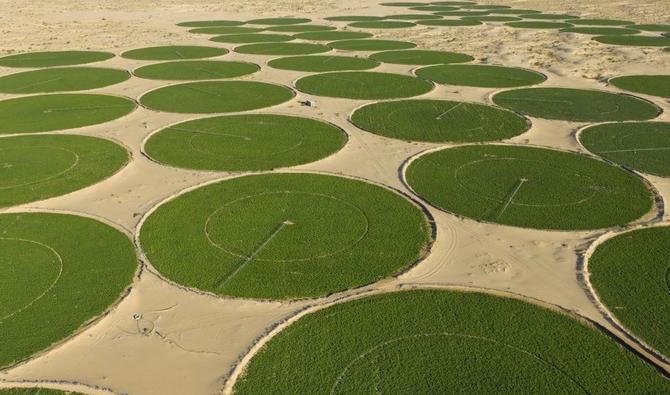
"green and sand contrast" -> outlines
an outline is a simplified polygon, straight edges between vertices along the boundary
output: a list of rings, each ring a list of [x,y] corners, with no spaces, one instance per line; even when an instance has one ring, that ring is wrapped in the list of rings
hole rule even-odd
[[[631,75],[627,76],[622,76],[613,78],[609,80],[609,83],[621,89],[633,92],[666,98],[670,98],[670,75]]]
[[[214,37],[209,40],[217,42],[240,44],[249,43],[276,42],[285,42],[294,40],[293,36],[285,34],[261,33],[250,33],[246,34],[227,34]]]
[[[218,27],[216,26],[214,27],[207,27],[197,28],[189,30],[190,33],[201,34],[223,35],[228,34],[256,33],[264,31],[266,29],[258,27],[231,26],[222,26]]]
[[[410,49],[416,47],[416,44],[409,42],[392,40],[370,39],[356,39],[352,40],[344,40],[328,43],[328,46],[334,49],[353,51],[380,51],[393,50]]]
[[[670,38],[658,36],[624,35],[606,35],[602,36],[597,36],[592,39],[601,43],[614,45],[633,46],[661,47],[670,46]],[[633,27],[640,28],[636,25],[633,25]]]
[[[326,17],[323,19],[330,21],[350,22],[363,21],[379,21],[384,19],[383,17],[375,16],[350,15],[344,16],[336,16]]]
[[[528,228],[558,230],[585,230],[605,228],[627,224],[647,214],[652,208],[654,197],[642,180],[619,168],[583,155],[546,149],[505,145],[470,145],[430,152],[415,159],[406,169],[406,180],[410,187],[420,196],[432,204],[448,212],[481,221]]]
[[[18,214],[0,214],[0,269],[4,275],[0,277],[0,283],[3,291],[0,295],[0,367],[7,367],[43,350],[73,334],[84,324],[103,313],[118,299],[131,282],[138,265],[133,245],[126,235],[111,227],[95,220],[70,215],[41,213],[22,213]]]
[[[141,104],[150,109],[161,111],[180,113],[220,113],[244,111],[272,106],[283,103],[294,97],[293,91],[283,86],[267,83],[248,81],[202,81],[173,85],[156,89],[141,96],[139,100]]]
[[[42,132],[75,128],[103,123],[119,118],[132,112],[136,107],[136,103],[129,99],[116,96],[96,94],[50,94],[15,98],[0,101],[0,134]]]
[[[141,48],[127,51],[121,54],[122,57],[137,60],[173,60],[194,59],[214,57],[224,55],[230,52],[224,48],[201,46],[178,46],[164,46]]]
[[[506,27],[507,26],[516,28],[533,29],[564,29],[573,27],[574,25],[567,23],[560,22],[538,21],[519,21],[515,22],[504,23]]]
[[[0,138],[0,208],[44,199],[65,194],[89,186],[114,174],[128,162],[129,154],[122,146],[107,140],[86,136],[64,135],[45,135],[41,136],[20,136]]]
[[[112,85],[128,80],[131,74],[126,71],[118,69],[86,67],[61,67],[29,71],[7,75],[0,77],[0,93],[21,94],[75,91],[94,89]]]
[[[204,20],[200,21],[190,21],[178,23],[177,26],[184,27],[230,27],[243,25],[245,22],[240,21],[226,20]]]
[[[414,77],[397,74],[374,72],[362,72],[353,71],[349,72],[337,72],[317,74],[300,78],[295,83],[295,87],[302,92],[319,96],[367,100],[401,98],[416,96],[429,92],[434,87],[431,83]]]
[[[303,56],[289,57],[274,59],[268,62],[269,66],[276,69],[310,72],[324,72],[354,70],[367,70],[377,67],[380,63],[371,59],[342,56],[333,56],[324,55],[320,56]]]
[[[662,393],[670,391],[670,383],[638,357],[592,327],[563,314],[517,300],[479,293],[430,290],[397,292],[367,297],[329,307],[304,316],[276,335],[258,351],[235,384],[235,394],[298,393],[324,393],[337,394],[360,393],[452,393],[489,394],[512,393]]]
[[[538,72],[519,68],[485,65],[436,65],[418,69],[414,72],[418,77],[443,84],[466,86],[494,88],[515,87],[533,85],[541,83],[546,80],[546,76]]]
[[[252,63],[233,61],[220,61],[195,60],[191,61],[178,61],[158,63],[140,67],[133,72],[137,77],[149,79],[162,80],[203,80],[232,78],[252,74],[260,70],[259,66]]]
[[[581,26],[577,27],[567,28],[559,30],[562,32],[593,35],[624,35],[637,34],[641,32],[638,30],[625,28],[615,27],[590,27]]]
[[[483,24],[479,20],[473,19],[446,19],[442,20],[434,20],[420,21],[416,23],[427,26],[475,26]]]
[[[302,24],[307,23],[312,21],[306,18],[261,18],[259,19],[253,19],[245,22],[248,24],[257,25],[267,25],[271,26],[288,25]]]
[[[411,22],[401,21],[394,21],[384,20],[382,21],[371,21],[353,22],[348,25],[351,27],[369,29],[390,29],[407,28],[415,26],[415,24]]]
[[[294,35],[295,38],[299,39],[315,41],[325,41],[348,40],[361,39],[368,38],[374,36],[370,33],[365,32],[347,31],[320,31],[318,32],[313,32],[299,33]]]
[[[351,115],[351,121],[357,126],[362,129],[382,136],[411,141],[438,142],[475,142],[501,140],[518,135],[529,129],[530,123],[524,118],[510,111],[482,104],[439,100],[402,100],[369,104],[358,109]]]
[[[310,119],[291,116],[262,114],[252,114],[207,118],[184,122],[163,129],[149,138],[144,147],[145,151],[152,159],[165,164],[178,167],[202,170],[233,171],[257,171],[297,165],[315,161],[330,155],[342,148],[347,140],[345,133],[340,129],[330,124]]]
[[[328,52],[332,49],[327,46],[319,44],[303,43],[280,42],[278,43],[264,43],[248,44],[236,47],[234,51],[239,53],[257,55],[307,55]]]
[[[76,65],[98,62],[113,58],[114,54],[108,52],[88,51],[50,51],[48,52],[40,52],[24,53],[0,57],[0,66],[8,67],[31,68]]]
[[[430,65],[456,63],[463,63],[475,60],[472,56],[460,53],[443,51],[421,50],[395,50],[381,52],[370,55],[370,59],[385,63],[415,65]]]
[[[634,24],[633,21],[624,20],[606,19],[590,19],[585,18],[581,19],[577,19],[571,20],[566,21],[575,25],[598,26],[625,26]]]
[[[336,30],[336,27],[332,26],[324,25],[312,25],[314,24],[303,25],[297,24],[299,25],[285,25],[273,26],[266,29],[267,31],[278,32],[288,32],[295,33],[308,32],[327,31]]]
[[[664,355],[670,357],[670,338],[668,337],[667,324],[670,318],[670,228],[666,226],[638,230],[621,234],[606,241],[597,247],[589,260],[590,281],[602,302],[619,321],[647,344]]]
[[[610,123],[592,126],[581,131],[579,138],[582,145],[591,152],[620,165],[629,167],[642,172],[663,177],[670,177],[670,123],[660,122],[628,122],[624,123]]]
[[[657,117],[662,111],[659,107],[652,103],[636,97],[595,90],[587,90],[564,88],[529,88],[506,91],[497,94],[491,99],[498,105],[529,116],[548,119],[584,122],[622,121],[629,120],[647,120]]]
[[[221,295],[266,299],[289,299],[322,296],[367,284],[398,273],[412,265],[423,256],[430,242],[430,227],[422,210],[405,198],[384,188],[353,179],[313,174],[275,174],[240,177],[212,184],[186,193],[162,205],[147,218],[140,231],[141,246],[151,264],[165,277],[180,284]]]

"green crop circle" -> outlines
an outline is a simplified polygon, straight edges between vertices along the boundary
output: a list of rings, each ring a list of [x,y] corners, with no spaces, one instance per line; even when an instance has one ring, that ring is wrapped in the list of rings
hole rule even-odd
[[[538,72],[519,68],[484,65],[437,65],[418,69],[415,73],[418,77],[443,84],[494,88],[515,87],[538,84],[546,80],[546,76]]]
[[[416,23],[427,26],[475,26],[483,24],[479,20],[473,19],[445,19],[441,20],[434,20],[420,21]]]
[[[293,33],[310,32],[327,31],[331,31],[337,28],[333,26],[323,25],[281,25],[279,26],[274,26],[266,29],[267,31],[280,32],[289,32]]]
[[[121,54],[122,57],[137,60],[176,60],[193,59],[214,57],[224,55],[228,53],[227,49],[223,48],[200,46],[160,46],[154,47],[141,48],[127,51]]]
[[[158,80],[202,80],[232,78],[252,74],[260,70],[259,66],[255,64],[246,62],[194,60],[195,61],[181,61],[167,62],[143,66],[135,70],[134,73],[137,77]]]
[[[335,21],[353,22],[360,21],[377,21],[385,19],[383,17],[375,16],[350,15],[344,16],[335,16],[323,18],[326,20]]]
[[[128,80],[131,74],[124,70],[105,68],[83,67],[60,67],[58,68],[53,68],[29,71],[7,75],[0,77],[0,92],[16,94],[43,93],[89,90],[112,85]]]
[[[670,75],[631,75],[627,76],[622,76],[613,78],[609,80],[609,83],[621,89],[633,92],[666,98],[670,98]]]
[[[311,20],[306,18],[262,18],[258,19],[253,19],[246,22],[247,24],[266,25],[276,26],[279,25],[288,25],[301,24],[311,22]]]
[[[386,20],[382,21],[371,21],[353,22],[349,24],[349,26],[358,28],[373,29],[389,29],[406,28],[415,26],[415,24],[411,22],[399,21],[391,21]]]
[[[140,233],[141,245],[152,265],[166,277],[181,284],[217,294],[265,299],[288,299],[321,296],[370,283],[399,272],[420,259],[429,243],[430,235],[428,222],[420,209],[401,196],[386,189],[363,182],[339,177],[312,174],[278,173],[241,177],[205,186],[182,195],[162,205],[145,220]]]
[[[562,29],[559,31],[564,32],[581,34],[598,35],[624,35],[637,34],[641,32],[638,30],[630,29],[626,28],[608,27],[574,27]]]
[[[554,14],[534,13],[529,14],[524,14],[520,15],[523,19],[546,20],[576,20],[580,18],[577,16],[566,14]]]
[[[410,76],[389,73],[369,72],[353,72],[337,72],[317,74],[300,78],[295,83],[296,88],[302,92],[319,96],[346,98],[362,100],[401,98],[421,95],[430,91],[433,87],[432,83]]]
[[[213,34],[218,35],[231,34],[252,33],[256,33],[261,32],[267,30],[263,28],[257,28],[238,26],[215,26],[213,27],[207,27],[197,28],[189,30],[190,33],[201,34]]]
[[[395,50],[410,49],[416,47],[416,44],[410,42],[390,40],[370,39],[356,39],[352,40],[341,40],[328,43],[328,46],[334,49],[353,51],[376,51]]]
[[[395,15],[390,15],[383,18],[386,20],[416,21],[423,20],[428,20],[441,19],[443,18],[437,15],[423,14],[397,14]]]
[[[606,44],[628,46],[642,46],[655,47],[670,46],[670,38],[664,37],[633,35],[607,35],[603,36],[598,36],[593,38],[593,40]]]
[[[311,72],[323,72],[353,70],[367,70],[379,66],[379,62],[370,59],[353,57],[339,56],[318,55],[316,56],[300,56],[280,58],[271,60],[268,64],[271,67],[278,69]]]
[[[226,20],[207,20],[205,21],[190,21],[178,23],[177,26],[184,27],[230,27],[239,26],[245,23],[240,21]]]
[[[21,67],[25,68],[32,67],[41,67],[64,66],[84,64],[103,61],[113,58],[114,54],[106,52],[88,51],[49,51],[47,52],[37,52],[16,54],[0,57],[0,66],[9,67]]]
[[[635,22],[625,20],[603,19],[575,19],[566,21],[575,25],[601,26],[622,26],[631,25]]]
[[[327,52],[331,50],[329,47],[319,44],[299,43],[289,43],[264,43],[250,44],[239,46],[234,49],[235,52],[246,54],[267,55],[307,55]]]
[[[145,150],[150,157],[159,162],[178,167],[202,170],[233,171],[248,171],[271,170],[276,168],[294,166],[315,161],[330,155],[342,148],[346,141],[346,136],[342,130],[330,124],[306,118],[280,115],[259,114],[207,118],[184,122],[163,129],[149,138],[145,145]]]
[[[517,28],[536,29],[565,29],[575,26],[569,23],[557,22],[535,21],[520,21],[518,22],[513,22],[505,23],[505,27],[506,26]]]
[[[368,38],[374,36],[370,33],[365,32],[347,31],[324,31],[322,32],[308,32],[295,34],[294,37],[299,39],[317,41],[324,41],[347,40]]]
[[[468,62],[474,60],[472,56],[460,53],[442,51],[420,50],[395,50],[376,53],[370,55],[370,59],[385,63],[417,65],[432,65],[437,64],[460,63]]]
[[[250,33],[246,34],[227,34],[219,36],[216,36],[210,39],[211,41],[227,43],[233,43],[240,44],[251,43],[274,42],[285,42],[294,40],[294,37],[284,34],[258,33]]]
[[[416,193],[434,205],[449,212],[477,220],[527,228],[561,230],[578,230],[597,229],[623,225],[640,218],[651,210],[654,197],[642,180],[619,168],[582,155],[546,149],[500,145],[470,145],[433,152],[417,157],[406,169],[407,182]]]

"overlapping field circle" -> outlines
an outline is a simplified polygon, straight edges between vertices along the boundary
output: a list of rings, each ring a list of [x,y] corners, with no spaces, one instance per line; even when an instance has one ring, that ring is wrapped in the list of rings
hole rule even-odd
[[[0,77],[0,93],[21,94],[62,92],[69,91],[76,91],[94,89],[108,86],[120,83],[129,79],[130,75],[127,71],[118,69],[87,67],[60,67],[54,68],[37,70],[11,74]]]
[[[0,214],[0,226],[3,230],[0,240],[0,265],[3,275],[0,279],[3,291],[0,297],[0,326],[3,334],[0,338],[0,367],[10,366],[66,338],[87,322],[99,315],[118,299],[131,282],[138,265],[134,248],[127,236],[112,227],[91,219],[63,214],[33,213]],[[67,229],[67,237],[63,237],[63,229]]]
[[[587,230],[613,227],[627,224],[649,213],[653,206],[654,196],[642,180],[620,168],[579,154],[532,147],[505,145],[469,145],[429,152],[413,159],[405,169],[406,183],[420,196],[435,206],[448,212],[476,220],[520,227],[554,230]]]
[[[475,60],[472,56],[460,53],[443,51],[423,50],[394,50],[375,53],[370,55],[370,59],[381,62],[395,64],[420,65],[430,65],[456,63],[463,63]]]
[[[88,51],[50,51],[48,52],[36,52],[16,54],[0,57],[0,66],[9,67],[20,67],[24,68],[61,66],[85,64],[107,60],[113,58],[114,54],[108,52]]]
[[[152,159],[171,166],[203,170],[234,171],[248,171],[269,170],[312,162],[323,158],[341,149],[346,142],[347,138],[344,132],[334,125],[311,119],[292,116],[264,114],[251,114],[207,118],[189,121],[170,126],[152,135],[145,144],[144,150]]]
[[[421,78],[443,84],[466,86],[494,88],[515,87],[533,85],[541,83],[546,80],[546,76],[538,72],[519,68],[488,65],[471,65],[452,64],[448,65],[438,65],[421,68],[415,71],[416,75]]]
[[[441,100],[401,100],[369,104],[357,109],[351,116],[351,121],[359,128],[382,136],[411,141],[442,142],[475,142],[501,140],[521,134],[530,128],[530,122],[514,112],[482,104]]]
[[[298,56],[274,59],[268,62],[268,65],[273,68],[287,70],[310,72],[327,72],[336,71],[359,70],[366,70],[378,67],[380,63],[372,59],[344,56],[318,55]]]
[[[216,294],[263,299],[289,299],[322,296],[367,284],[398,273],[422,258],[430,246],[431,232],[427,219],[420,208],[397,193],[365,182],[339,177],[301,173],[274,173],[240,177],[208,185],[186,193],[159,206],[143,223],[139,237],[142,248],[151,264],[165,277],[180,284]]]
[[[260,70],[260,66],[252,63],[236,61],[185,60],[187,61],[176,61],[159,63],[143,66],[134,70],[133,74],[141,78],[160,80],[200,80],[232,78],[252,74]]]
[[[390,73],[372,72],[351,71],[349,72],[334,72],[310,75],[299,79],[295,82],[295,87],[302,92],[319,96],[365,100],[402,98],[423,95],[433,89],[433,85],[429,82],[410,76]]]
[[[140,48],[127,51],[121,54],[122,57],[137,60],[173,60],[194,59],[215,57],[227,54],[229,51],[224,48],[203,46],[183,45],[174,45],[172,46],[163,46]]]
[[[268,387],[280,393],[447,393],[454,392],[485,394],[512,393],[585,393],[668,392],[670,384],[637,356],[587,324],[564,314],[518,300],[472,292],[423,290],[396,292],[360,298],[338,304],[304,315],[265,343],[246,366],[234,385],[234,394],[265,394]],[[528,327],[535,328],[531,339],[528,335]]]
[[[670,98],[670,75],[628,75],[611,78],[608,82],[614,86],[621,89],[633,92],[666,98]]]

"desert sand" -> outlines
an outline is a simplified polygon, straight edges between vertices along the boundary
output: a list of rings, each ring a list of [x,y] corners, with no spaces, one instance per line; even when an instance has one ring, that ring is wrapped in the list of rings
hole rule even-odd
[[[670,373],[670,366],[630,336],[603,311],[583,274],[591,244],[623,230],[613,229],[594,232],[557,232],[523,229],[462,219],[426,205],[436,221],[437,237],[429,257],[399,277],[323,299],[292,302],[266,302],[218,297],[180,287],[162,278],[140,254],[144,266],[126,296],[106,314],[61,343],[12,368],[0,372],[0,386],[39,385],[91,393],[142,394],[212,394],[229,391],[234,379],[256,348],[298,315],[358,295],[410,287],[447,287],[484,290],[517,297],[561,309],[601,325]],[[174,24],[181,21],[204,19],[247,19],[266,16],[302,16],[339,26],[346,24],[319,20],[326,16],[351,14],[382,15],[407,12],[402,8],[378,6],[378,0],[233,0],[219,3],[211,0],[117,0],[113,1],[81,0],[6,0],[1,15],[0,54],[45,50],[76,49],[106,50],[119,54],[127,49],[164,44],[219,45]],[[411,40],[423,48],[465,52],[475,57],[477,62],[525,67],[547,74],[546,85],[619,91],[605,83],[607,78],[617,75],[639,73],[670,74],[670,53],[657,49],[609,46],[590,41],[589,36],[509,28],[494,24],[463,28],[423,27],[374,32],[378,37]],[[170,124],[200,117],[155,112],[140,107],[128,116],[105,124],[62,132],[103,137],[120,142],[132,152],[132,162],[118,173],[100,183],[66,195],[2,210],[0,212],[43,211],[71,212],[103,219],[135,238],[142,220],[156,205],[188,188],[234,175],[222,172],[203,172],[166,167],[149,160],[142,152],[142,143],[150,134]],[[295,99],[281,105],[253,112],[301,115],[326,120],[342,127],[349,135],[349,143],[339,152],[321,161],[284,170],[320,172],[360,177],[410,194],[399,171],[412,156],[447,144],[412,143],[388,139],[361,131],[348,122],[348,115],[365,101],[309,97],[299,92]],[[590,17],[621,18],[643,23],[670,23],[670,8],[666,0],[621,1],[529,0],[480,1]],[[587,153],[574,136],[584,124],[534,119],[531,130],[506,142],[528,144]],[[260,72],[241,79],[289,84],[306,73],[273,70],[264,64],[273,57],[243,55],[232,52],[221,59],[251,61],[264,66]],[[437,98],[488,103],[495,90],[438,86],[421,98]],[[94,91],[136,97],[166,82],[135,79]],[[670,197],[670,179],[644,175],[666,202]],[[95,65],[132,69],[147,63],[117,57]],[[656,212],[630,226],[639,227],[669,222],[670,215]],[[644,95],[665,110],[658,120],[670,121],[670,102]],[[377,70],[411,75],[412,66],[384,65]],[[297,100],[315,99],[316,107],[302,107]],[[0,76],[16,71],[0,67]]]

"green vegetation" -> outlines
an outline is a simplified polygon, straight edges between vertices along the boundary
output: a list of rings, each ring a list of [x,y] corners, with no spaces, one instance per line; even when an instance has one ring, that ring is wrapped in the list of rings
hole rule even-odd
[[[409,7],[423,5],[426,3],[418,2],[387,2],[385,3],[380,3],[380,5],[386,6],[405,7]]]
[[[294,36],[282,34],[258,33],[251,33],[249,34],[230,34],[217,36],[210,39],[211,41],[229,43],[248,43],[271,42],[285,42],[295,40]]]
[[[345,178],[312,174],[276,173],[235,178],[196,189],[164,204],[151,214],[142,227],[140,237],[142,247],[152,265],[168,278],[186,286],[223,295],[268,299],[286,299],[322,296],[373,282],[400,272],[421,258],[429,242],[429,225],[421,210],[403,197],[384,188]]]
[[[307,23],[312,21],[310,19],[302,18],[262,18],[260,19],[255,19],[245,22],[249,24],[268,25],[289,25]]]
[[[601,19],[575,19],[566,21],[575,25],[603,26],[620,26],[631,25],[635,22],[624,20]]]
[[[291,90],[283,86],[266,83],[250,81],[207,81],[205,82],[196,82],[167,86],[149,92],[140,97],[140,103],[148,108],[160,111],[183,113],[219,113],[245,111],[273,106],[288,101],[295,95]]]
[[[407,181],[414,191],[432,204],[449,212],[478,220],[528,228],[562,230],[589,230],[624,225],[641,217],[652,209],[653,197],[642,180],[619,168],[583,155],[545,149],[517,146],[493,145],[471,145],[437,151],[421,156],[411,163],[406,172]]]
[[[647,173],[663,177],[670,177],[670,123],[656,122],[629,122],[627,123],[611,123],[592,126],[585,129],[581,132],[579,139],[586,149],[615,163]]]
[[[510,6],[502,5],[489,5],[483,4],[485,5],[472,4],[468,4],[470,5],[463,5],[462,8],[467,9],[473,9],[490,10],[511,9],[511,7]]]
[[[420,394],[460,393],[467,394],[597,393],[608,394],[639,393],[664,393],[670,390],[670,383],[637,356],[594,328],[562,314],[518,300],[471,292],[417,290],[377,295],[335,305],[304,316],[270,340],[254,357],[235,385],[235,394],[336,394],[359,393]]]
[[[0,134],[28,133],[70,129],[107,122],[121,117],[133,111],[136,107],[135,103],[130,99],[114,96],[95,94],[50,94],[16,98],[0,101]]]
[[[153,64],[141,67],[135,70],[134,74],[141,78],[160,80],[201,80],[230,78],[237,77],[254,73],[260,70],[260,67],[256,64],[244,62],[195,60],[196,61],[178,61]]]
[[[433,85],[426,81],[409,76],[397,74],[373,72],[353,72],[335,72],[312,75],[301,78],[295,82],[296,88],[302,92],[319,96],[323,96],[367,100],[401,98],[421,95],[432,90]]]
[[[333,21],[343,21],[347,22],[364,21],[376,21],[385,19],[383,17],[375,16],[361,16],[351,15],[349,16],[335,16],[323,18],[326,20]]]
[[[370,59],[386,63],[416,65],[427,65],[470,62],[475,59],[469,55],[459,53],[442,51],[420,50],[398,50],[394,51],[388,51],[371,54]]]
[[[625,233],[608,240],[596,248],[589,260],[590,279],[601,300],[618,320],[646,343],[666,356],[670,356],[670,340],[668,336],[667,325],[670,315],[670,226],[643,229]]]
[[[469,17],[465,17],[462,19],[471,20],[476,20],[482,22],[507,22],[518,21],[522,20],[522,18],[510,16],[494,15],[486,15],[484,16]]]
[[[474,26],[483,24],[479,21],[474,19],[459,19],[449,20],[445,19],[443,20],[435,20],[419,21],[418,24],[428,26]]]
[[[103,61],[114,57],[115,55],[107,52],[85,51],[50,51],[48,52],[39,52],[23,53],[0,57],[0,66],[9,67],[21,67],[25,68],[32,67],[40,67],[63,66],[84,64]]]
[[[0,139],[0,208],[44,199],[65,194],[91,185],[112,175],[125,165],[129,159],[129,154],[124,148],[110,141],[86,136],[64,135],[46,135],[42,136],[22,136],[8,137]]]
[[[267,30],[263,28],[257,28],[237,26],[232,26],[228,27],[224,26],[225,27],[210,27],[198,28],[189,30],[189,32],[199,34],[215,34],[219,35],[228,34],[253,33],[255,33]]]
[[[394,15],[390,15],[385,17],[384,19],[391,20],[408,20],[412,21],[423,20],[442,19],[442,17],[436,15],[418,14],[398,14]]]
[[[240,21],[224,20],[209,20],[207,21],[191,21],[178,23],[177,26],[186,27],[224,27],[239,26],[245,23]]]
[[[562,29],[559,31],[564,32],[581,34],[598,35],[622,35],[637,34],[641,32],[638,30],[630,29],[626,28],[606,27],[574,27]]]
[[[437,65],[418,69],[415,73],[418,77],[436,82],[442,84],[496,88],[524,86],[538,84],[546,80],[546,77],[542,74],[537,72],[519,68],[485,65]]]
[[[126,235],[111,227],[95,220],[70,215],[39,213],[0,214],[0,227],[2,231],[0,238],[0,283],[3,291],[0,295],[0,367],[10,366],[66,338],[91,319],[98,316],[119,298],[124,289],[130,284],[138,265],[133,245]]]
[[[657,32],[670,32],[670,24],[638,24],[634,25],[626,26],[635,29],[646,31]]]
[[[343,131],[333,125],[311,119],[279,115],[253,114],[216,117],[193,120],[170,126],[151,136],[144,147],[149,156],[159,162],[178,167],[202,170],[235,171],[244,171],[271,170],[275,168],[293,166],[315,161],[330,155],[342,148],[346,141],[346,136]]]
[[[666,98],[670,98],[670,75],[632,75],[628,76],[615,77],[609,80],[609,83],[621,89],[638,93],[662,97]]]
[[[0,77],[0,92],[5,93],[21,94],[36,93],[45,93],[63,91],[78,91],[99,88],[119,83],[124,81],[130,78],[130,74],[124,70],[104,68],[84,67],[63,67],[59,68],[44,69],[29,71],[7,75]]]
[[[235,52],[247,54],[268,55],[305,55],[328,52],[332,49],[324,45],[304,43],[261,43],[257,44],[249,44],[240,46],[235,48]]]
[[[523,133],[530,127],[530,123],[524,118],[512,112],[494,107],[480,104],[438,100],[404,100],[369,104],[356,110],[351,117],[352,122],[361,129],[384,136],[399,139],[414,141],[439,142],[474,142],[506,139]]]
[[[603,91],[562,88],[527,88],[502,92],[494,95],[492,99],[496,104],[533,117],[581,122],[592,122],[638,120],[646,120],[654,118],[661,113],[661,109],[652,103],[632,96],[617,94]]]
[[[490,13],[487,11],[446,11],[442,12],[438,12],[434,14],[436,15],[443,16],[458,16],[462,17],[475,16],[482,16],[487,15]]]
[[[647,46],[651,47],[666,46],[670,46],[670,38],[664,37],[641,36],[619,35],[607,35],[603,36],[598,36],[593,38],[593,40],[606,44],[629,46]]]
[[[399,21],[365,21],[363,22],[353,22],[348,25],[352,27],[374,29],[385,29],[406,28],[415,26],[415,24],[411,22]]]
[[[428,5],[427,5],[422,5],[424,6],[417,6],[408,8],[411,10],[420,11],[434,12],[451,11],[455,11],[459,10],[459,7],[451,6]]]
[[[432,2],[429,4],[434,5],[440,5],[455,6],[459,6],[476,4],[476,3],[469,1],[439,1],[435,2]]]
[[[513,15],[522,15],[535,14],[539,14],[542,12],[537,10],[522,9],[518,9],[508,8],[509,9],[505,9],[491,10],[490,13],[493,14],[501,14],[506,15],[504,14]]]
[[[535,13],[530,14],[519,15],[525,19],[548,20],[570,20],[572,21],[580,18],[577,16],[565,14],[551,14]]]
[[[323,55],[321,56],[302,56],[281,58],[272,60],[268,62],[268,66],[278,69],[312,72],[322,72],[352,70],[367,70],[379,66],[378,62],[370,59],[362,58],[339,56],[331,56]]]
[[[0,388],[0,394],[5,395],[85,395],[79,393],[68,391],[62,391],[53,389],[41,388],[20,388]]]
[[[297,33],[302,32],[327,31],[335,30],[336,28],[332,26],[322,25],[281,25],[279,26],[274,26],[266,29],[267,31],[282,32],[293,32]]]
[[[204,58],[220,56],[228,53],[227,49],[223,48],[200,46],[159,46],[157,47],[151,47],[136,49],[124,52],[120,55],[125,58],[137,60],[169,60],[192,59]]]
[[[320,41],[350,40],[368,38],[374,36],[370,33],[365,32],[343,31],[328,31],[326,32],[312,32],[302,33],[294,35],[295,38],[307,40]]]
[[[516,28],[539,29],[563,29],[573,27],[573,25],[568,23],[554,22],[532,21],[522,21],[518,22],[511,22],[504,24],[507,26]]]
[[[390,40],[370,39],[358,39],[354,40],[344,40],[328,43],[329,47],[336,49],[354,51],[376,51],[393,50],[410,49],[416,47],[416,44],[410,42]]]

